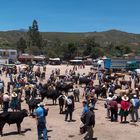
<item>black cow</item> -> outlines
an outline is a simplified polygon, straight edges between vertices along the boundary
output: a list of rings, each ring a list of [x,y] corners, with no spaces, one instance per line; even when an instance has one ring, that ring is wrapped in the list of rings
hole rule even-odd
[[[74,79],[72,81],[76,84],[78,84],[79,76],[77,75],[72,75],[72,79]]]
[[[3,133],[3,128],[6,123],[10,124],[8,125],[12,124],[16,124],[17,126],[17,130],[20,135],[21,131],[21,124],[25,116],[26,118],[28,115],[28,114],[27,110],[24,109],[19,112],[4,112],[0,114],[0,134],[2,137]]]
[[[92,80],[86,77],[80,77],[79,80],[79,85],[85,84],[87,87],[90,83],[91,81]]]
[[[60,114],[63,114],[63,108],[65,103],[65,99],[64,95],[61,95],[58,99],[59,102]]]
[[[41,101],[41,99],[38,99],[32,98],[27,101],[27,103],[29,108],[30,116],[32,114],[34,110]]]
[[[65,82],[62,84],[62,85],[58,83],[56,84],[56,88],[57,90],[62,92],[63,90],[65,93],[69,93],[68,92],[71,88],[73,91],[73,82],[67,82],[69,83]]]
[[[61,95],[63,94],[59,91],[57,90],[49,90],[51,91],[43,89],[40,91],[41,99],[41,101],[43,101],[45,97],[49,98],[53,100],[53,105],[56,104],[57,98]]]
[[[100,85],[96,85],[94,86],[95,90],[95,93],[97,97],[97,100],[98,98],[102,92],[102,87]]]

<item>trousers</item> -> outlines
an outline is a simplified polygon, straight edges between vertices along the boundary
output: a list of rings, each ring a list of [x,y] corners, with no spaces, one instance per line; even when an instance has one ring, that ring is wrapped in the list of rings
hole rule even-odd
[[[43,123],[39,123],[37,126],[38,140],[42,139],[41,138],[42,133],[43,135],[43,140],[48,140],[47,131],[46,125],[43,121]]]
[[[84,139],[86,140],[89,139],[87,140],[92,140],[93,138],[93,134],[94,130],[93,132],[93,126],[87,126],[87,130],[85,134]]]
[[[134,121],[138,121],[139,117],[138,110],[138,108],[133,107],[132,110],[131,115],[133,123]]]

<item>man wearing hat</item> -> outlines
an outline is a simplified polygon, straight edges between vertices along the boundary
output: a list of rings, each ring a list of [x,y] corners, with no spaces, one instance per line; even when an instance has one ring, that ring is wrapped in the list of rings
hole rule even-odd
[[[107,108],[107,117],[110,118],[111,117],[110,114],[111,114],[110,107],[110,101],[112,100],[112,96],[113,96],[111,92],[110,91],[109,95],[106,100],[105,105],[104,103],[106,110]]]
[[[36,108],[34,115],[35,113],[37,125],[38,139],[39,140],[41,139],[41,135],[43,132],[43,140],[48,140],[47,133],[46,122],[46,118],[45,117],[47,116],[48,108],[47,111],[44,107],[44,105],[42,101],[40,104],[38,104],[37,110]]]
[[[68,114],[70,117],[69,121],[72,121],[72,119],[74,108],[74,99],[73,95],[72,95],[68,96],[68,98],[66,100],[65,107],[66,111],[65,120],[66,122],[68,118]]]
[[[81,116],[81,120],[83,124],[83,126],[79,129],[85,129],[84,132],[85,132],[84,136],[84,140],[89,139],[89,140],[93,139],[93,128],[95,124],[95,115],[93,109],[95,108],[92,107],[88,108],[88,103],[85,101],[83,101],[83,106],[84,108]]]
[[[130,100],[131,106],[131,112],[132,122],[137,122],[139,118],[138,109],[139,109],[140,101],[137,97],[137,96],[138,95],[134,94],[132,99]]]

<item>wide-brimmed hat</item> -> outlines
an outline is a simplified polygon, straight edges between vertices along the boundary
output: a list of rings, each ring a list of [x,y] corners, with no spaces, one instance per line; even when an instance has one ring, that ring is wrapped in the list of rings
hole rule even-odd
[[[117,96],[115,95],[111,98],[114,100],[118,99],[117,98]]]
[[[122,100],[124,101],[128,101],[129,99],[127,95],[123,95],[125,96],[122,96]]]
[[[13,97],[17,97],[17,93],[15,92],[13,92],[11,96]]]
[[[132,96],[135,98],[137,98],[137,95],[135,94]]]
[[[137,88],[135,88],[135,90],[140,90]]]
[[[25,85],[25,88],[29,88],[29,85]]]
[[[105,85],[103,85],[103,88],[107,86]]]
[[[41,101],[38,105],[37,103],[37,106],[44,106],[46,105],[42,102]]]

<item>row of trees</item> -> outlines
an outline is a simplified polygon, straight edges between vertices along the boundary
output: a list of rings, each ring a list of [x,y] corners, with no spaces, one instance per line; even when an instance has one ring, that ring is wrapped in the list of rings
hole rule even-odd
[[[100,46],[100,44],[98,44],[94,38],[87,38],[83,39],[78,42],[65,43],[63,42],[59,39],[54,39],[56,40],[52,42],[44,39],[39,31],[39,29],[38,24],[36,20],[34,20],[27,33],[27,39],[22,38],[21,37],[17,43],[17,50],[22,53],[26,52],[37,55],[43,54],[49,57],[60,57],[66,59],[72,59],[77,56],[91,56],[92,58],[96,58],[100,56],[108,55],[113,56],[111,55],[119,56],[123,55],[123,54],[131,52],[131,49],[127,46],[122,45],[118,46],[114,46],[112,43],[110,44],[106,47]]]

